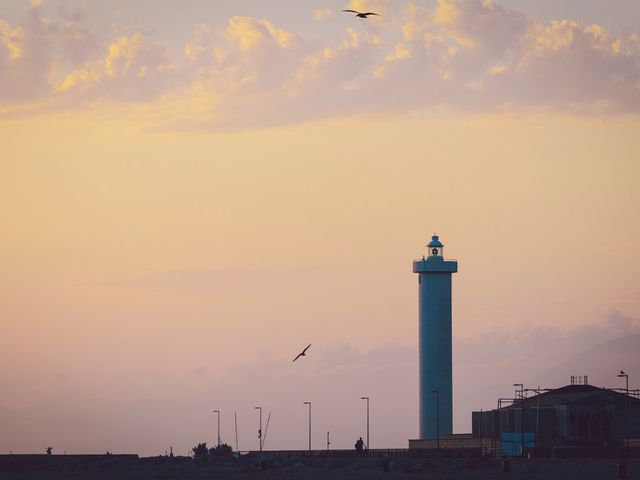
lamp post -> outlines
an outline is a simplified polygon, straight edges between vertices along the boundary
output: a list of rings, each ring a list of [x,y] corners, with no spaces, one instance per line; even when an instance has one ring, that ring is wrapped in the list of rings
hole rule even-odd
[[[617,377],[621,378],[625,378],[625,390],[626,396],[625,401],[625,405],[626,429],[625,454],[625,458],[629,459],[629,450],[630,430],[629,407],[629,391],[628,374],[621,370]]]
[[[308,433],[309,437],[308,442],[308,449],[311,453],[311,402],[304,402],[305,405],[308,405],[309,412],[308,413],[309,417],[308,424]]]
[[[535,434],[534,443],[535,441],[534,448],[534,453],[537,459],[538,452],[539,422],[540,400],[540,392],[541,390],[539,385],[536,389],[525,389],[525,391],[533,391],[536,395],[536,423]]]
[[[217,445],[219,448],[220,444],[220,411],[218,410],[214,410],[213,413],[217,413]]]
[[[521,456],[525,457],[524,456],[524,385],[520,383],[518,384],[513,384],[514,387],[520,387],[520,391],[521,411]],[[516,390],[516,399],[517,395],[518,390]]]
[[[370,448],[370,437],[369,433],[370,429],[369,430],[370,425],[369,418],[370,418],[369,413],[369,403],[370,399],[368,396],[364,396],[360,398],[367,401],[366,402],[366,412],[367,422],[366,435],[367,441],[366,446],[367,452]]]
[[[431,394],[436,394],[437,404],[437,415],[436,422],[437,442],[437,449],[440,450],[440,391],[438,390],[432,390]]]
[[[259,412],[259,428],[258,433],[259,447],[259,451],[262,452],[262,408],[261,406],[257,406],[253,408],[260,411]]]

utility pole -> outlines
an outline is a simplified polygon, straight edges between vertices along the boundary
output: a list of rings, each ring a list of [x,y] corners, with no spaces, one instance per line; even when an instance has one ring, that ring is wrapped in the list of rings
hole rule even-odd
[[[361,397],[361,399],[366,400],[366,435],[367,441],[366,446],[367,452],[370,448],[370,438],[369,431],[370,433],[369,427],[370,423],[369,421],[370,417],[369,412],[369,400],[370,400],[368,396],[364,397]]]
[[[330,438],[330,432],[327,432],[327,451],[331,450],[330,449],[330,443],[331,445]]]
[[[262,408],[261,406],[257,406],[253,408],[259,410],[259,428],[258,433],[259,447],[259,451],[262,452]]]
[[[309,409],[308,416],[309,417],[308,422],[309,437],[308,442],[308,449],[311,453],[311,444],[312,446],[311,437],[312,439],[311,430],[311,402],[304,402],[305,405],[308,405],[308,411]]]

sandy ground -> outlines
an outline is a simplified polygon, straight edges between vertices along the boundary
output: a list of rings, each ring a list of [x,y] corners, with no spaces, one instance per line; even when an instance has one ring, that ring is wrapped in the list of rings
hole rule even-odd
[[[140,459],[137,464],[128,466],[88,464],[34,470],[24,469],[17,471],[0,471],[0,480],[37,480],[76,479],[80,480],[163,479],[259,479],[263,480],[278,479],[347,479],[351,480],[380,478],[385,479],[491,479],[495,478],[512,479],[605,480],[618,478],[617,462],[610,460],[548,460],[512,461],[510,473],[504,473],[500,462],[489,460],[440,459],[436,460],[408,459],[389,459],[389,472],[382,471],[382,459],[334,458],[268,458],[263,460],[264,469],[260,470],[258,457],[227,460],[211,460],[202,465],[196,465],[191,458],[168,459],[164,457]],[[640,460],[629,463],[629,479],[640,479]]]

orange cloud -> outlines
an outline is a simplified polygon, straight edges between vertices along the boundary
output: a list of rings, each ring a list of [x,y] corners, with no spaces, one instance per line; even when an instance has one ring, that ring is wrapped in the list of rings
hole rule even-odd
[[[330,43],[306,39],[263,18],[234,16],[221,29],[213,25],[196,25],[193,38],[184,43],[182,50],[175,53],[139,30],[118,35],[99,46],[79,14],[73,14],[62,24],[41,20],[39,10],[33,11],[31,21],[15,27],[0,19],[0,101],[6,111],[39,101],[51,108],[82,108],[97,99],[149,103],[167,101],[184,116],[192,109],[180,108],[177,104],[191,105],[198,98],[198,121],[216,127],[232,128],[258,124],[269,125],[342,115],[444,106],[454,109],[490,111],[495,109],[550,108],[571,112],[640,112],[639,70],[640,40],[636,33],[613,37],[601,26],[566,20],[543,23],[495,2],[476,0],[440,0],[433,9],[409,1],[399,14],[390,11],[390,2],[355,0],[347,5],[356,10],[388,12],[390,16],[373,28],[370,21],[346,29],[341,39]]]

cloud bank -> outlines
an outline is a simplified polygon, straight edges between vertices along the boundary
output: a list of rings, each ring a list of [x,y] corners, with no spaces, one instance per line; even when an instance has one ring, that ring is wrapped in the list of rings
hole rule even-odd
[[[433,8],[409,1],[396,13],[368,22],[355,22],[336,40],[322,41],[285,30],[266,18],[232,17],[223,26],[196,25],[193,36],[180,51],[173,51],[140,29],[116,28],[110,38],[100,38],[87,27],[81,12],[61,12],[58,19],[45,18],[36,3],[19,26],[0,19],[0,113],[5,116],[48,110],[86,109],[107,101],[158,107],[154,114],[157,122],[175,128],[231,129],[266,126],[369,113],[403,112],[440,106],[461,111],[486,112],[540,109],[574,113],[636,114],[640,112],[640,36],[635,32],[613,37],[603,27],[566,19],[544,23],[489,0],[439,0]],[[331,11],[319,10],[309,14],[322,22],[332,21]],[[352,7],[364,7],[363,2],[353,2]]]
[[[254,405],[263,405],[265,415],[273,413],[269,436],[269,449],[291,449],[306,445],[306,411],[302,402],[312,400],[314,407],[314,443],[323,444],[325,432],[330,430],[334,448],[350,448],[365,426],[363,395],[371,396],[373,432],[377,448],[406,446],[407,439],[415,437],[418,411],[418,346],[387,344],[368,350],[361,350],[347,343],[315,345],[307,358],[293,365],[290,358],[262,351],[259,358],[221,372],[216,364],[199,365],[173,372],[151,372],[141,376],[118,370],[119,387],[104,390],[100,388],[104,379],[93,370],[52,375],[47,380],[46,391],[35,404],[25,407],[0,405],[0,421],[11,434],[0,437],[0,449],[20,453],[43,450],[52,442],[59,451],[79,452],[122,451],[153,455],[161,453],[171,445],[181,454],[200,441],[211,440],[214,422],[210,413],[213,407],[222,410],[222,437],[227,442],[233,441],[234,411],[238,414],[240,449],[254,448],[257,417]],[[618,311],[612,311],[602,323],[584,325],[566,332],[553,327],[491,331],[479,338],[454,340],[454,362],[455,432],[470,432],[471,411],[494,407],[497,397],[512,395],[514,382],[522,382],[528,387],[555,387],[567,384],[571,375],[589,375],[592,384],[599,386],[621,386],[614,374],[622,367],[633,371],[640,361],[636,354],[640,339],[640,326],[636,320]]]

